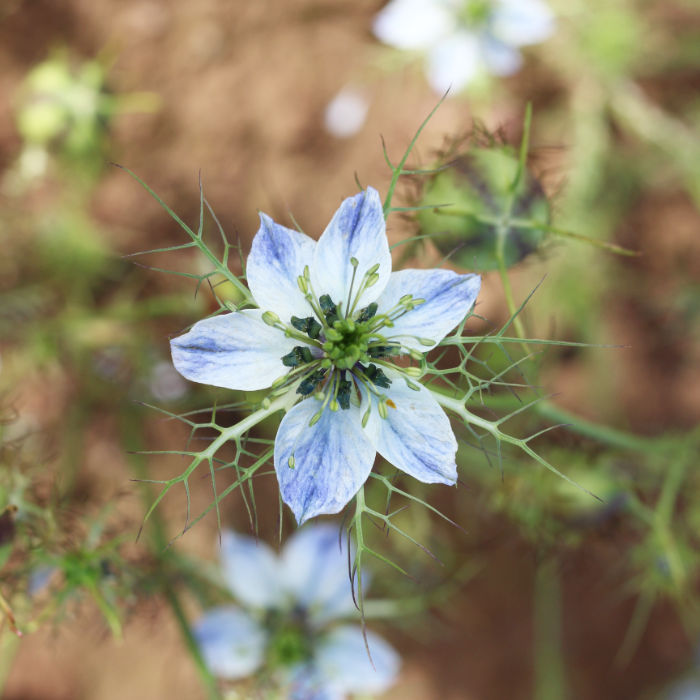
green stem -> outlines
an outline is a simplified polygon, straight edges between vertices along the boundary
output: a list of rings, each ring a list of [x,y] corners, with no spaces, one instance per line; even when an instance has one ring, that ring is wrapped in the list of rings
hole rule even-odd
[[[184,643],[192,658],[201,680],[206,689],[208,700],[221,700],[218,684],[205,663],[179,599],[178,595],[167,575],[161,573],[159,577],[160,587],[172,611]],[[165,530],[162,520],[158,514],[152,514],[151,519],[151,525],[149,529],[151,554],[159,561],[163,561],[167,555],[169,543],[165,534]],[[127,414],[124,427],[125,441],[128,447],[139,449],[143,427],[142,422],[132,420],[131,415]],[[137,478],[142,479],[147,477],[147,469],[141,456],[134,449],[130,461]],[[152,497],[151,484],[141,481],[141,494],[146,507],[150,504]],[[157,571],[162,572],[165,567],[159,566]]]
[[[612,447],[628,450],[649,452],[663,449],[654,439],[640,436],[593,422],[576,415],[558,406],[546,398],[532,405],[531,410],[535,413],[556,423],[562,423],[569,430]],[[489,396],[486,404],[480,397],[471,397],[466,400],[466,405],[472,408],[486,408],[497,411],[510,411],[518,409],[523,404],[513,395],[500,394]],[[431,387],[431,391],[436,395],[448,392],[437,387]]]
[[[565,668],[565,662],[562,651],[562,612],[561,587],[557,568],[558,562],[555,557],[538,562],[535,573],[534,590],[534,663],[535,686],[533,696],[534,700],[558,700],[568,697]]]

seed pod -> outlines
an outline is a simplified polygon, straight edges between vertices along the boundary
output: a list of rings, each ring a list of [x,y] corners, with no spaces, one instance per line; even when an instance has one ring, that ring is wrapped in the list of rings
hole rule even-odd
[[[509,267],[521,261],[540,246],[545,238],[550,220],[550,207],[540,183],[526,168],[513,188],[518,171],[518,157],[510,147],[501,144],[488,147],[475,147],[429,179],[424,188],[419,206],[428,208],[419,210],[417,216],[422,236],[427,234],[442,254],[449,255],[452,262],[470,270],[486,270],[499,268],[499,239],[502,238],[502,253],[505,266]]]

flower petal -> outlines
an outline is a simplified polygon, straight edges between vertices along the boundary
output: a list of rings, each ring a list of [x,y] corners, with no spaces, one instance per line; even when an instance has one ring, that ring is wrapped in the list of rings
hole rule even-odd
[[[547,5],[540,0],[501,0],[494,9],[491,21],[491,33],[504,43],[519,46],[534,44],[542,42],[552,35],[555,29],[555,24],[553,14]]]
[[[309,236],[276,223],[268,215],[260,214],[261,225],[252,243],[246,266],[246,276],[249,287],[255,300],[262,310],[274,311],[287,324],[292,315],[302,318],[312,315],[312,310],[298,286],[297,279],[303,272],[306,265],[311,266],[316,242]]]
[[[320,625],[327,620],[352,614],[356,610],[352,595],[348,569],[347,543],[338,526],[327,523],[314,523],[298,530],[286,543],[282,553],[283,580],[285,587],[297,602],[309,611],[314,623]]]
[[[342,626],[333,629],[320,644],[316,656],[316,665],[320,676],[326,678],[329,687],[351,693],[381,693],[390,687],[396,680],[400,666],[400,658],[396,651],[380,637],[370,631],[366,631],[371,660],[368,655],[362,630],[359,626]]]
[[[348,409],[334,412],[326,408],[317,423],[310,427],[308,423],[321,406],[315,399],[309,398],[300,402],[287,413],[281,423],[275,440],[274,459],[282,499],[290,506],[299,524],[316,515],[338,513],[354,495],[367,478],[374,462],[375,450],[362,429],[359,408],[353,405]],[[293,456],[295,465],[290,468],[289,459]]]
[[[199,321],[185,334],[171,340],[172,359],[176,369],[189,380],[204,384],[239,390],[255,390],[269,387],[275,379],[286,373],[290,369],[283,365],[281,358],[295,347],[299,342],[285,336],[281,331],[262,322],[262,311],[255,309],[219,315]]]
[[[356,309],[362,308],[376,299],[385,287],[391,272],[391,258],[386,235],[382,204],[377,191],[369,186],[365,191],[344,200],[319,240],[316,247],[313,266],[311,270],[314,289],[318,296],[328,293],[335,304],[342,302],[343,309],[347,310],[348,298],[351,291],[354,298],[364,279],[365,273],[378,263],[378,281],[363,293]],[[358,264],[353,280],[352,257],[357,258]]]
[[[450,270],[438,269],[427,270],[409,269],[392,273],[389,281],[378,302],[378,314],[389,312],[405,294],[410,294],[416,299],[424,299],[426,301],[395,320],[393,328],[389,328],[384,331],[389,338],[395,337],[408,347],[425,353],[429,347],[417,341],[416,337],[432,340],[436,344],[465,317],[473,305],[480,289],[481,279],[479,275],[472,274],[460,275]]]
[[[504,76],[511,75],[519,70],[522,65],[522,56],[518,50],[506,44],[499,40],[489,36],[484,38],[482,45],[482,51],[483,59],[489,72],[498,76]]]
[[[223,606],[209,610],[194,624],[192,631],[207,666],[214,675],[226,679],[236,679],[250,675],[260,667],[263,661],[266,641],[266,635],[255,620],[234,606]]]
[[[475,35],[466,31],[460,31],[451,35],[432,48],[427,56],[426,75],[431,86],[438,94],[444,94],[449,88],[453,95],[466,87],[477,75],[482,66],[479,43]]]
[[[269,546],[253,538],[228,531],[222,531],[220,556],[224,576],[229,589],[240,602],[250,607],[271,608],[284,602],[284,593],[281,586],[282,578],[281,566],[277,556]]]
[[[392,382],[386,394],[396,407],[387,406],[387,418],[381,418],[376,407],[376,399],[372,398],[374,404],[366,428],[367,432],[380,455],[398,468],[417,479],[426,483],[442,483],[450,485],[456,483],[457,473],[455,459],[457,443],[448,418],[428,389],[417,383],[418,390],[410,389],[398,373],[386,371]]]
[[[292,670],[289,686],[288,695],[288,700],[346,700],[347,697],[345,691],[330,687],[323,675],[314,664],[312,662],[298,666]]]
[[[454,19],[444,4],[435,0],[392,0],[376,15],[373,25],[373,32],[380,41],[400,49],[423,49],[429,47],[437,42],[454,28]]]

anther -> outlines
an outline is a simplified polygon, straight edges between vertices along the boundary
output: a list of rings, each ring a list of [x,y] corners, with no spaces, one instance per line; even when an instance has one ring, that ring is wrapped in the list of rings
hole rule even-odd
[[[275,313],[271,311],[265,311],[262,315],[262,319],[266,324],[270,326],[274,326],[280,322],[279,316]]]

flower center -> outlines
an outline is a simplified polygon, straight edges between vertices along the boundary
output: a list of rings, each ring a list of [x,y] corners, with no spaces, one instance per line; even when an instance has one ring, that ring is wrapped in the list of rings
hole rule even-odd
[[[467,0],[467,2],[462,4],[457,13],[457,19],[460,25],[467,28],[471,28],[480,27],[487,24],[492,12],[492,2],[489,0]]]
[[[312,657],[313,645],[312,636],[308,626],[306,612],[300,609],[296,609],[289,613],[278,611],[269,611],[265,621],[265,626],[270,634],[267,649],[267,658],[270,668],[288,667],[308,661]]]
[[[387,406],[395,408],[394,403],[381,391],[390,387],[392,381],[382,369],[390,367],[403,374],[410,387],[419,390],[408,378],[421,376],[422,372],[418,367],[399,367],[387,361],[391,356],[407,353],[415,360],[421,360],[422,354],[405,347],[396,339],[384,335],[384,329],[392,329],[396,320],[425,301],[407,293],[387,312],[378,314],[378,304],[373,302],[357,310],[360,295],[376,282],[378,264],[367,271],[356,289],[354,273],[347,299],[335,301],[327,294],[317,296],[312,288],[308,266],[298,278],[298,285],[315,315],[302,318],[292,316],[287,327],[273,311],[265,311],[262,316],[266,324],[279,328],[287,336],[301,341],[290,352],[281,357],[282,364],[290,369],[287,374],[278,378],[272,385],[273,394],[284,392],[289,385],[298,382],[296,392],[304,397],[313,395],[321,404],[311,420],[310,425],[318,421],[327,406],[332,411],[349,409],[351,404],[361,405],[361,393],[374,396],[379,414],[383,417],[387,417]],[[363,418],[363,426],[368,421],[371,403]],[[351,258],[351,264],[356,272],[358,265],[357,259]],[[418,338],[421,343],[430,346],[433,341]]]

